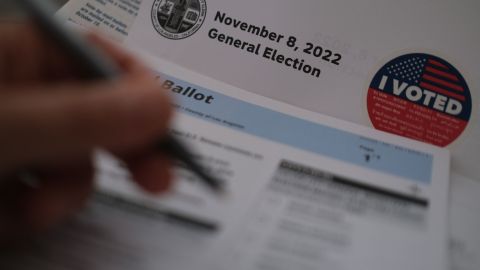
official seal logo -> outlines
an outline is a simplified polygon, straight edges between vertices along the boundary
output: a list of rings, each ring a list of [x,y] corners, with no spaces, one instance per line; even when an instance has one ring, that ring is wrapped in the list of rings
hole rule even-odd
[[[207,9],[205,0],[155,0],[152,9],[151,14],[153,26],[160,35],[169,39],[177,40],[186,38],[194,34],[202,25],[205,19]]]

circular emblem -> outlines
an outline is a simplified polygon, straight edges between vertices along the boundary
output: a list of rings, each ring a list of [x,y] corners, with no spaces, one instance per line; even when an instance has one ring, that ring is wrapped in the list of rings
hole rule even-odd
[[[397,57],[386,64],[376,73],[369,87],[367,98],[367,103],[369,118],[376,129],[444,147],[456,140],[462,134],[470,119],[472,108],[472,101],[468,85],[458,70],[448,62],[438,57],[423,53],[412,53]]]
[[[153,4],[152,11],[151,13],[153,26],[159,34],[167,38],[177,40],[186,38],[192,35],[200,28],[204,21],[206,16],[206,11],[207,9],[205,0],[155,0]]]

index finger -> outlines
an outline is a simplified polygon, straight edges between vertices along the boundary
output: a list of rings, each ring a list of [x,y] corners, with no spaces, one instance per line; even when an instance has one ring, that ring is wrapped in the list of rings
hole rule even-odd
[[[0,57],[0,84],[22,84],[44,82],[73,81],[81,78],[81,71],[71,56],[62,48],[52,40],[42,34],[41,31],[32,24],[22,23],[0,23]],[[131,55],[112,43],[102,38],[98,34],[90,33],[86,33],[87,39],[120,66],[124,72],[148,72],[148,69],[145,67]]]
[[[150,73],[149,69],[135,57],[124,49],[116,45],[112,42],[102,37],[98,34],[94,32],[91,32],[86,35],[86,38],[108,56],[110,56],[115,62],[124,72],[131,73]]]

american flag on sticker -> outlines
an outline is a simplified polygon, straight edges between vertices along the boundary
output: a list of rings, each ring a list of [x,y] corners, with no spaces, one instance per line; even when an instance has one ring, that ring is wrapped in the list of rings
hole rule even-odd
[[[464,102],[466,98],[463,94],[465,90],[462,76],[459,77],[458,72],[454,67],[447,63],[442,63],[443,61],[432,56],[415,56],[393,63],[386,67],[389,75],[410,83],[420,86],[420,87]]]

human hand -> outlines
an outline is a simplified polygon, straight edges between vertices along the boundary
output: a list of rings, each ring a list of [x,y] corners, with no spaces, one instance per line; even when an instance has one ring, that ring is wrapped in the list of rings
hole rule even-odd
[[[81,207],[92,190],[93,185],[92,178],[93,170],[91,160],[92,150],[97,147],[105,148],[124,160],[137,183],[148,191],[155,192],[166,191],[170,182],[170,161],[165,155],[150,151],[150,144],[166,134],[169,120],[172,112],[168,96],[155,81],[153,75],[138,61],[110,43],[94,35],[89,36],[90,40],[117,62],[125,73],[114,81],[84,81],[75,63],[51,42],[43,38],[32,25],[2,23],[0,29],[0,241],[5,237],[45,229],[62,220]],[[37,187],[27,186],[17,179],[17,172],[25,169],[33,170],[40,181]]]

